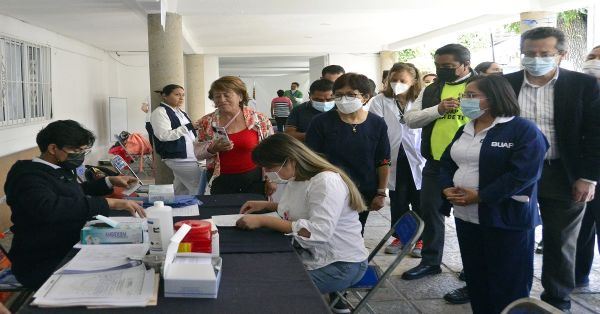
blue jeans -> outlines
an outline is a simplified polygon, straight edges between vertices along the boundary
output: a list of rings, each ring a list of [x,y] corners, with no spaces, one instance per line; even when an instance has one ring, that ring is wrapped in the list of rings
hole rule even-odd
[[[308,271],[312,280],[322,294],[330,293],[338,291],[342,291],[357,283],[365,274],[368,264],[366,260],[362,262],[335,262],[333,263],[318,269]]]

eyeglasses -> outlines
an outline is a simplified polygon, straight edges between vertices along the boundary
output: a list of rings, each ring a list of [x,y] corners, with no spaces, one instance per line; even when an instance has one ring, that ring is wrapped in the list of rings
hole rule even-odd
[[[90,154],[91,152],[91,148],[77,149],[72,149],[66,150],[63,148],[61,148],[62,151],[68,154],[78,155],[81,156],[81,155],[86,156]]]
[[[521,58],[526,57],[532,58],[537,57],[547,58],[550,57],[555,57],[559,55],[559,52],[543,52],[539,53],[533,52],[526,52],[521,54]]]
[[[343,100],[342,99],[342,97],[346,97],[348,101],[352,101],[358,98],[359,95],[364,95],[361,93],[349,93],[345,94],[337,93],[334,96],[334,100],[339,101]]]
[[[462,93],[464,94],[459,95],[459,101],[461,98],[472,99],[472,98],[487,99],[484,97],[479,97],[484,95],[480,94],[474,93]]]

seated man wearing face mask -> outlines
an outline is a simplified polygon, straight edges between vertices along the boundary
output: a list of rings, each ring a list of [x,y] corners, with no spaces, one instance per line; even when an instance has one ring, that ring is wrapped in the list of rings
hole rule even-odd
[[[327,79],[319,79],[311,84],[309,91],[310,100],[299,105],[293,109],[288,117],[285,132],[290,135],[301,141],[305,141],[305,133],[312,119],[317,115],[330,110],[335,106],[333,94],[333,82]]]
[[[61,261],[79,239],[80,231],[86,221],[99,214],[108,215],[109,209],[126,210],[133,215],[137,214],[141,217],[145,217],[144,209],[136,202],[128,200],[104,198],[99,196],[111,194],[113,186],[125,187],[136,182],[136,178],[124,176],[109,177],[96,181],[77,183],[74,170],[82,164],[85,156],[90,152],[95,139],[92,133],[73,120],[59,120],[51,123],[39,132],[36,139],[41,155],[33,160],[19,160],[10,169],[4,186],[8,204],[11,209],[12,231],[14,236],[9,256],[12,262],[12,269],[18,281],[27,288],[38,288],[55,270]]]

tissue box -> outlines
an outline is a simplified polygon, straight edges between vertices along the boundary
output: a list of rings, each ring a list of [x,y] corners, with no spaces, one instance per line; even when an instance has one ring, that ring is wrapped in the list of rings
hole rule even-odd
[[[122,244],[143,243],[143,230],[142,223],[132,222],[120,222],[118,227],[114,228],[99,220],[94,220],[87,223],[81,230],[81,244]]]
[[[183,238],[191,228],[189,225],[183,224],[171,239],[171,242],[168,248],[163,269],[164,287],[164,293],[165,297],[197,298],[217,298],[222,270],[222,260],[219,256],[214,257],[210,254],[202,253],[177,253],[179,244]]]
[[[149,185],[148,198],[150,203],[157,201],[162,201],[166,203],[173,203],[175,199],[174,194],[174,189],[172,183],[167,185]]]

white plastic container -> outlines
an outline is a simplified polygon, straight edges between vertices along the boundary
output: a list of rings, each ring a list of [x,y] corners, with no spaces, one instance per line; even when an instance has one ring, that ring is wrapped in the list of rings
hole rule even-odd
[[[153,206],[146,209],[149,236],[150,240],[150,254],[158,254],[165,255],[170,242],[170,240],[174,233],[172,209],[170,206],[165,206],[163,201],[155,201]]]

